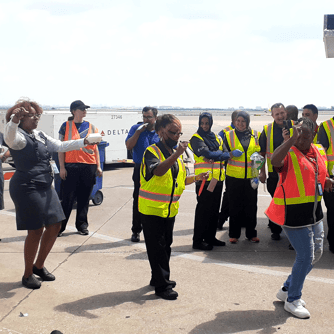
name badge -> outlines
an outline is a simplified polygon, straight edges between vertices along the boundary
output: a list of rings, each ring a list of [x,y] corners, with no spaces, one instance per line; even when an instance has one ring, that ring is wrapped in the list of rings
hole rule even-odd
[[[320,196],[323,196],[323,193],[322,186],[319,182],[318,185],[318,191]]]

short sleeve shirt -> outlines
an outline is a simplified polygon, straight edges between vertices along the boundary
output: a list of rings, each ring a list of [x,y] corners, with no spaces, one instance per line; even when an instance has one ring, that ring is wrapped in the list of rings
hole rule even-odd
[[[136,164],[140,164],[142,160],[145,151],[147,147],[151,145],[159,142],[159,137],[154,130],[152,131],[144,130],[140,135],[135,146],[134,146],[132,154],[133,154],[133,160]],[[138,128],[141,124],[136,124],[131,127],[131,128],[126,139],[126,141],[133,136]]]

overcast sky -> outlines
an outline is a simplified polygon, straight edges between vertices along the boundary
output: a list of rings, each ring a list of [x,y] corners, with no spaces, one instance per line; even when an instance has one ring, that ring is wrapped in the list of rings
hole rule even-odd
[[[329,107],[334,104],[333,78],[334,59],[326,59],[323,38],[323,28],[324,14],[334,14],[334,0],[262,0],[225,0],[53,0],[44,1],[22,0],[0,0],[0,104],[14,104],[19,97],[26,96],[42,104],[61,105],[68,106],[73,100],[80,99],[90,105],[156,106],[207,107],[215,108],[269,106],[276,102],[296,105],[300,108],[309,103]]]

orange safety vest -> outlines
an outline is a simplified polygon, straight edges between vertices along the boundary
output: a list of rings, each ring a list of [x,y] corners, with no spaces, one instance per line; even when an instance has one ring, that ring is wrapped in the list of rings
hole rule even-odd
[[[314,165],[307,159],[303,153],[293,146],[288,153],[288,169],[285,180],[282,182],[281,176],[275,191],[274,196],[268,208],[266,209],[265,214],[270,220],[279,225],[286,225],[286,206],[307,203],[313,203],[316,205],[317,202],[321,201],[322,196],[319,195],[318,188],[318,181],[322,187],[323,192],[326,178],[327,162],[326,156],[322,155],[314,144],[310,145],[315,149],[318,168],[318,174],[319,180],[315,178]]]
[[[96,156],[95,153],[96,145],[88,145],[80,150],[76,150],[70,151],[65,153],[65,163],[76,163],[93,164],[97,164]],[[73,121],[66,121],[66,128],[65,132],[64,141],[81,139],[79,133],[75,124]],[[96,132],[96,128],[90,123],[89,124],[88,134]]]

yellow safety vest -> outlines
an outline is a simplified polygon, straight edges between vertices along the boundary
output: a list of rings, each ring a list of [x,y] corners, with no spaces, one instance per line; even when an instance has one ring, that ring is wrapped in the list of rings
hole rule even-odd
[[[329,146],[326,153],[327,154],[328,166],[328,171],[330,176],[334,175],[333,174],[332,170],[334,166],[334,153],[333,149],[334,147],[333,143],[334,135],[334,125],[333,118],[322,123],[325,131],[326,131],[327,137],[329,142]]]
[[[177,160],[179,171],[176,180],[173,177],[171,169],[170,169],[162,176],[153,175],[151,179],[147,182],[144,176],[146,175],[145,152],[144,154],[140,169],[140,186],[138,202],[138,208],[140,213],[147,215],[152,215],[164,218],[171,218],[177,215],[179,206],[179,199],[185,188],[186,170],[183,161],[180,157]],[[166,160],[160,149],[155,144],[148,147],[147,150],[153,154],[162,162]]]
[[[252,134],[247,152],[239,157],[233,157],[228,160],[226,174],[231,177],[238,178],[245,178],[245,174],[247,179],[252,178],[251,167],[251,163],[250,156],[255,152],[260,152],[260,147],[258,139],[258,133],[256,130],[252,130]],[[227,132],[226,135],[226,139],[231,151],[238,149],[244,152],[244,150],[234,130]],[[247,166],[247,174],[246,176],[245,166]]]
[[[225,133],[234,129],[233,128],[230,124],[228,127],[227,127],[223,130]]]
[[[273,131],[274,121],[273,123],[265,125],[264,128],[267,140],[266,150],[267,164],[268,172],[273,172],[273,167],[271,163],[272,153],[273,155],[274,149],[273,135]],[[290,138],[293,134],[293,130],[294,129],[290,128]],[[291,124],[294,125],[294,121],[291,120]]]
[[[206,180],[209,181],[213,178],[217,179],[219,181],[224,181],[225,177],[224,166],[223,162],[219,161],[212,163],[205,162],[203,156],[199,156],[199,157],[195,154],[191,146],[190,141],[188,145],[188,146],[192,151],[194,154],[194,158],[195,162],[194,165],[194,169],[195,175],[198,175],[204,172],[204,173],[210,171],[209,178]],[[221,138],[221,137],[216,135],[216,139],[219,145],[219,150],[223,150],[223,142]],[[202,137],[197,133],[196,133],[191,137],[196,137],[203,141],[204,141]]]
[[[320,123],[318,127],[317,131],[313,140],[313,143],[316,144],[317,144],[318,138],[318,134],[320,127],[322,123]]]

